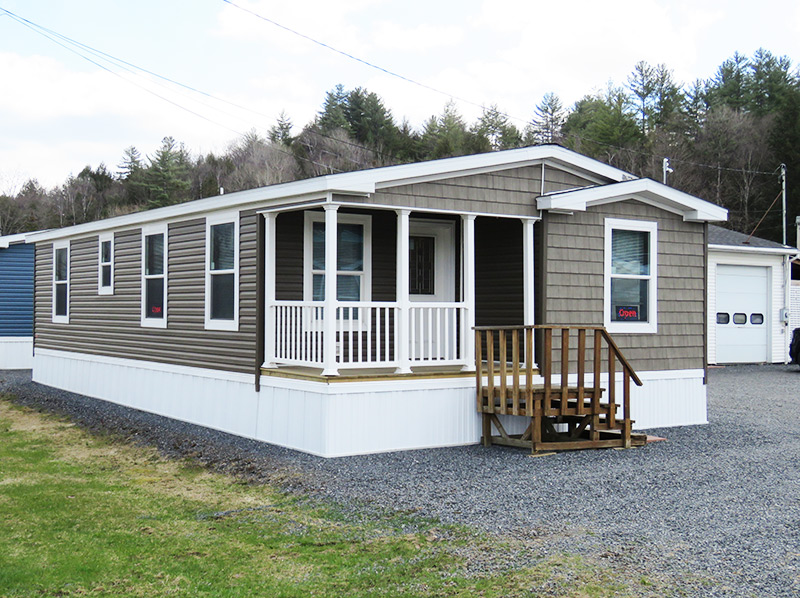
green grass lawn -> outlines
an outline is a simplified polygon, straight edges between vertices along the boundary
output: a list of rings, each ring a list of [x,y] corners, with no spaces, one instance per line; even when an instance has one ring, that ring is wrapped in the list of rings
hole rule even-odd
[[[366,519],[343,515],[333,506],[296,498],[265,486],[248,484],[188,463],[161,458],[156,452],[88,434],[67,421],[13,406],[7,397],[0,397],[0,596],[212,596],[216,597],[401,596],[635,596],[653,582],[639,579],[620,582],[609,570],[575,556],[558,556],[520,570],[509,557],[517,549],[498,539],[465,530],[395,515]],[[505,566],[491,575],[471,572],[467,566],[474,557]]]

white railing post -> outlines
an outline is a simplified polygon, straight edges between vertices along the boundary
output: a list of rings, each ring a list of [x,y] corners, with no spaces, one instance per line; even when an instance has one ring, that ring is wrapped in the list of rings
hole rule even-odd
[[[337,364],[336,346],[337,300],[337,243],[338,235],[337,212],[338,206],[334,204],[326,204],[324,208],[325,212],[325,289],[323,322],[323,354],[324,360],[322,376],[334,376],[339,374]]]
[[[475,371],[475,350],[473,328],[475,324],[475,215],[462,215],[462,225],[463,253],[462,257],[463,269],[464,314],[461,338],[462,348],[461,354],[464,361],[462,371]]]
[[[534,252],[534,226],[535,222],[532,218],[523,219],[523,294],[524,298],[523,321],[523,325],[527,326],[535,324],[535,277]],[[533,361],[534,367],[538,367],[536,363],[534,347],[534,355],[530,356],[525,355],[526,362],[529,358]]]
[[[398,306],[395,318],[395,345],[396,357],[398,364],[397,373],[411,373],[411,364],[409,355],[410,345],[409,325],[410,320],[409,275],[409,252],[410,210],[397,210],[397,245],[396,268],[396,298]]]
[[[275,246],[276,214],[268,213],[264,215],[264,285],[264,336],[264,368],[273,368],[277,367],[275,351],[276,342],[275,283]]]

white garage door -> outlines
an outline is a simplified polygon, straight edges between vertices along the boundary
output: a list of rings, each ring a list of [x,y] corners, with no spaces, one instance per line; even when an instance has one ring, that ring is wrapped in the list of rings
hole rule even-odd
[[[769,325],[768,298],[768,267],[718,265],[716,285],[716,315],[717,363],[758,363],[767,361],[767,346]]]

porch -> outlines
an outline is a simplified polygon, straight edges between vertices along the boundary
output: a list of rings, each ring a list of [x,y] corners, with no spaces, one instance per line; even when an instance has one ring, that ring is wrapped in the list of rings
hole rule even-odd
[[[533,239],[535,218],[500,218],[442,211],[366,207],[332,195],[330,201],[281,207],[262,212],[260,227],[264,263],[258,267],[264,307],[262,371],[268,375],[290,373],[330,379],[358,372],[359,377],[417,374],[475,372],[473,326],[487,322],[523,325],[533,323],[534,290]]]

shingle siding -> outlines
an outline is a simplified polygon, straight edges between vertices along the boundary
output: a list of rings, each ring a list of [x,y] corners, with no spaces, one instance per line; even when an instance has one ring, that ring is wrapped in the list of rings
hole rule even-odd
[[[577,212],[571,215],[547,214],[545,228],[546,259],[542,267],[548,284],[543,309],[544,322],[550,324],[603,325],[604,245],[604,221],[606,217],[658,221],[658,332],[654,334],[613,334],[615,340],[637,371],[704,368],[704,224],[685,222],[680,216],[632,200],[590,208],[585,212]]]
[[[12,245],[5,249],[0,249],[0,337],[30,337],[33,333],[33,302],[34,246],[25,244]]]
[[[246,211],[240,217],[240,307],[238,332],[204,330],[205,314],[205,218],[170,223],[168,237],[167,329],[141,328],[141,228],[115,232],[114,247],[114,295],[97,295],[98,236],[74,240],[70,243],[70,261],[69,324],[54,324],[51,320],[52,292],[52,244],[38,244],[36,251],[36,347],[240,372],[252,372],[255,366],[255,302],[256,214]]]
[[[385,188],[377,191],[369,197],[356,200],[366,203],[421,209],[431,209],[504,215],[538,216],[535,200],[541,193],[541,166],[537,165],[451,178],[434,182],[422,182]],[[547,165],[545,169],[545,192],[552,192],[595,184],[593,182]]]

